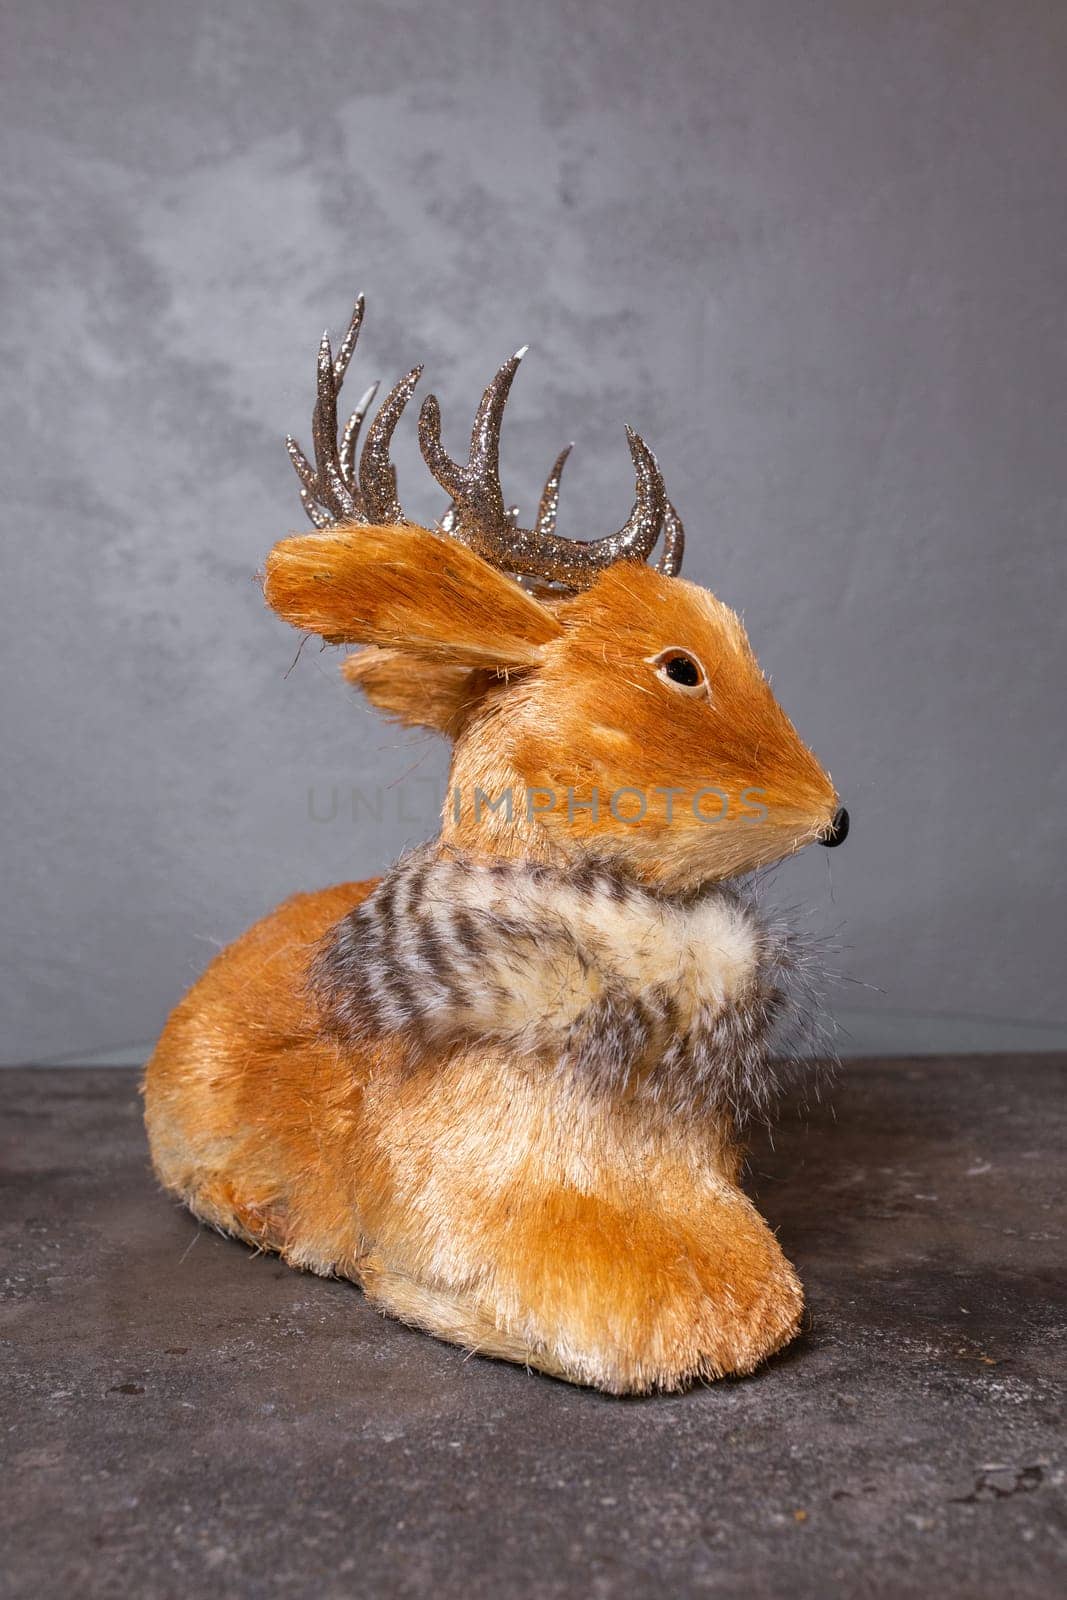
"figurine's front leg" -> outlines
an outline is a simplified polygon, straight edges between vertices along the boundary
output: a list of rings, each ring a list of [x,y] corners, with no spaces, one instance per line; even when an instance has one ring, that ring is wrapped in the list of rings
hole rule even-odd
[[[803,1304],[799,1282],[768,1227],[741,1192],[724,1183],[718,1195],[705,1196],[696,1214],[673,1216],[659,1204],[623,1204],[563,1187],[539,1194],[514,1192],[486,1218],[481,1268],[464,1282],[415,1273],[373,1251],[360,1274],[370,1298],[404,1320],[478,1352],[526,1364],[568,1380],[620,1394],[679,1388],[695,1380],[748,1373],[797,1333]]]

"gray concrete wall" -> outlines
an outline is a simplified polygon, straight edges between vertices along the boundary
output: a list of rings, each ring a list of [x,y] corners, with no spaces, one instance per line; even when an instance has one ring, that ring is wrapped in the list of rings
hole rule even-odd
[[[691,532],[688,572],[740,608],[787,709],[833,770],[855,818],[849,846],[783,868],[778,892],[838,934],[846,1004],[1045,1020],[1063,1019],[1064,561],[1067,412],[1067,8],[1034,0],[744,0],[409,3],[12,0],[4,14],[3,438],[3,1051],[32,1057],[148,1036],[215,948],[288,892],[378,870],[405,841],[425,834],[443,749],[380,724],[337,681],[334,658],[309,646],[288,677],[297,637],[265,613],[251,577],[274,537],[302,523],[281,436],[307,430],[317,335],[365,288],[371,307],[356,386],[425,359],[455,442],[496,362],[526,338],[534,346],[514,393],[505,451],[509,492],[528,503],[559,444],[576,437],[563,526],[587,535],[622,517],[631,495],[622,425],[629,419],[654,443]],[[397,455],[411,513],[438,512],[408,426]],[[345,820],[345,795],[389,786],[383,822]]]

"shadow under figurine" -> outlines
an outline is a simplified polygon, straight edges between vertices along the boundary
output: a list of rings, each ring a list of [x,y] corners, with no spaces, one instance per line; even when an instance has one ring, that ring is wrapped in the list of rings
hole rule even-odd
[[[374,416],[356,466],[356,442],[372,389],[338,437],[337,398],[362,320],[361,299],[336,359],[323,337],[313,427],[315,467],[288,441],[315,534],[281,540],[266,562],[266,602],[298,629],[363,647],[342,669],[384,713],[453,740],[450,787],[439,838],[404,857],[383,878],[295,896],[222,952],[172,1014],[145,1075],[146,1118],[157,1175],[201,1220],[305,1268],[355,1279],[377,1306],[448,1341],[613,1393],[638,1393],[751,1370],[798,1332],[802,1288],[771,1231],[738,1186],[744,1121],[770,1094],[769,1038],[789,957],[779,933],[728,882],[814,842],[839,843],[848,827],[831,782],[775,700],[735,613],[679,576],[684,534],[650,450],[630,431],[637,498],[621,531],[590,543],[557,537],[558,458],[530,529],[518,527],[498,484],[498,445],[503,406],[523,351],[502,366],[480,403],[466,465],[444,452],[436,399],[425,400],[418,425],[424,458],[452,502],[436,532],[407,523],[398,501],[389,440],[421,369],[402,378]]]

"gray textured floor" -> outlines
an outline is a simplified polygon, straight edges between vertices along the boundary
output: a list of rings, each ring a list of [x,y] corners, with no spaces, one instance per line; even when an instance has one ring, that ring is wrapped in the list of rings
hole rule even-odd
[[[376,1316],[353,1287],[303,1276],[196,1227],[155,1190],[148,1167],[133,1073],[120,1070],[18,1070],[0,1075],[5,1149],[2,1229],[5,1363],[4,1591],[12,1595],[359,1595],[460,1597],[829,1596],[1051,1596],[1063,1593],[1062,1447],[1057,1425],[1064,1303],[1055,1182],[1062,1154],[1064,1057],[873,1062],[845,1069],[829,1105],[783,1118],[773,1152],[763,1144],[753,1158],[753,1186],[808,1286],[809,1327],[801,1342],[757,1377],[671,1398],[619,1403],[460,1353]]]

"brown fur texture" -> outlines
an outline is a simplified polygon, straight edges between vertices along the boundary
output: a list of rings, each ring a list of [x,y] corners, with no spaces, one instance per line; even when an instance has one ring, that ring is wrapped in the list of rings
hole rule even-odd
[[[539,647],[562,632],[552,613],[464,546],[414,526],[384,528],[363,525],[280,541],[267,560],[264,592],[269,604],[297,626],[331,641],[389,645],[401,642],[419,653],[473,666],[500,668],[534,664],[539,658]]]
[[[395,1038],[347,1051],[326,1028],[305,983],[310,959],[328,931],[374,888],[352,884],[292,899],[220,954],[169,1020],[145,1077],[146,1118],[157,1174],[204,1221],[309,1270],[354,1278],[383,1309],[463,1346],[617,1393],[640,1392],[751,1369],[796,1332],[803,1304],[799,1286],[774,1237],[736,1185],[739,1152],[727,1127],[690,1126],[642,1107],[593,1101],[558,1079],[489,1046],[449,1050],[434,1060],[414,1058]]]
[[[456,738],[470,713],[497,677],[497,673],[452,663],[406,650],[369,646],[348,657],[340,668],[347,682],[361,689],[377,710],[403,725],[427,728],[450,738]]]
[[[738,1118],[722,1098],[636,1092],[668,1062],[685,1030],[627,1034],[665,945],[642,921],[649,896],[681,908],[713,885],[788,854],[823,833],[838,807],[833,786],[772,696],[737,617],[705,591],[636,563],[618,563],[575,599],[537,599],[450,539],[409,526],[343,528],[280,543],[267,563],[266,600],[297,627],[372,647],[347,661],[345,672],[387,714],[453,738],[452,791],[430,862],[459,857],[477,872],[513,872],[512,892],[493,910],[503,942],[482,953],[490,978],[480,998],[473,954],[463,977],[473,999],[561,1017],[631,958],[641,969],[611,995],[610,1027],[619,1029],[609,1071],[560,1071],[556,1037],[517,1038],[485,1024],[425,1031],[379,1004],[401,969],[364,938],[358,912],[376,886],[348,885],[291,900],[222,953],[172,1015],[145,1075],[146,1115],[157,1174],[201,1219],[312,1270],[353,1277],[381,1307],[448,1340],[618,1394],[680,1388],[693,1380],[749,1371],[797,1332],[801,1289],[776,1240],[739,1188]],[[572,999],[545,992],[542,940],[514,925],[532,867],[573,888],[590,861],[622,890],[614,911],[602,904],[596,958],[583,930],[558,975]],[[705,1033],[731,1049],[730,1025],[766,977],[756,957],[746,970],[722,922],[708,942],[682,921],[664,923],[687,953],[665,985],[676,1017],[703,1003]],[[699,660],[703,687],[683,692],[657,665],[675,647]],[[443,894],[450,937],[460,937],[465,890],[456,882]],[[717,786],[726,798],[719,821],[701,813],[701,796]],[[623,789],[645,797],[645,809],[608,804]],[[510,789],[514,805],[478,809],[477,790],[497,801]],[[675,1087],[699,1070],[675,1059]],[[561,900],[558,915],[586,918]]]

